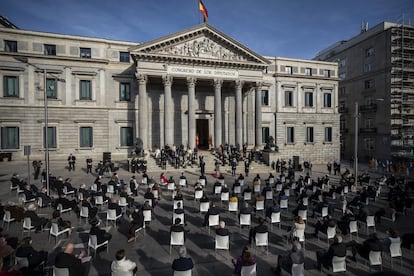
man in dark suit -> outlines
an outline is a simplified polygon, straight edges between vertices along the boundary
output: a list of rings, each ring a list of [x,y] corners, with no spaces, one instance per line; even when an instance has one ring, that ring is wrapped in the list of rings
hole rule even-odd
[[[255,237],[256,233],[267,233],[268,231],[267,225],[264,224],[264,222],[265,222],[263,218],[259,218],[259,225],[258,225],[250,230],[249,235],[249,244],[251,243],[253,238]]]
[[[174,260],[172,265],[172,269],[175,271],[186,271],[193,268],[194,265],[192,259],[188,257],[187,256],[187,251],[185,247],[186,246],[181,246],[179,250],[179,253],[180,257]]]
[[[108,209],[115,210],[117,216],[121,215],[122,211],[122,209],[119,205],[116,198],[112,198],[110,202],[108,204]]]
[[[229,231],[226,227],[225,229],[225,223],[224,221],[220,221],[219,226],[220,227],[216,229],[216,235],[223,236],[227,236],[229,235]]]
[[[328,251],[324,250],[321,250],[316,252],[318,269],[320,270],[322,265],[327,268],[331,266],[332,264],[332,260],[334,256],[341,257],[346,257],[347,247],[346,245],[342,243],[342,236],[338,234],[337,234],[334,239],[334,243],[329,247]]]
[[[48,222],[48,219],[44,217],[39,217],[36,212],[36,205],[33,203],[31,203],[27,208],[27,209],[24,214],[24,217],[29,217],[31,220],[31,225],[35,227],[36,228],[36,232],[39,232],[43,226],[44,228]]]
[[[74,248],[74,244],[72,243],[68,243],[64,251],[57,254],[55,258],[55,263],[54,265],[58,268],[68,268],[69,270],[69,276],[79,276],[88,275],[88,270],[86,266],[82,264],[81,258],[86,254],[83,250],[80,254],[75,255],[73,254]]]

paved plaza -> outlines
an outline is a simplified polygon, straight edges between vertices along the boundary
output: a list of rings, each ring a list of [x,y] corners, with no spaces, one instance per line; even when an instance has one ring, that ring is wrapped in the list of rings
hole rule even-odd
[[[153,219],[147,227],[144,235],[139,235],[135,243],[128,243],[126,236],[119,232],[112,224],[109,231],[114,235],[109,244],[109,250],[99,250],[96,256],[90,261],[90,275],[110,275],[110,265],[115,256],[115,252],[120,249],[125,249],[127,256],[138,264],[138,275],[172,275],[171,264],[173,259],[178,256],[178,248],[173,248],[171,257],[169,253],[170,228],[172,221],[172,201],[171,194],[165,190],[154,212]],[[225,221],[231,233],[230,252],[220,250],[215,255],[214,244],[214,229],[210,235],[207,228],[203,226],[204,215],[199,213],[198,202],[194,201],[194,188],[190,185],[184,188],[184,200],[186,228],[189,232],[186,237],[186,245],[189,255],[194,261],[193,275],[232,275],[233,267],[231,259],[239,256],[243,248],[248,242],[248,228],[240,229],[236,215],[227,211],[227,203],[221,204],[219,197],[212,195],[213,185],[212,168],[207,168],[207,178],[208,184],[206,190],[209,198],[222,208],[219,219]],[[292,212],[296,200],[291,199],[288,212],[282,212],[282,225],[281,230],[274,226],[269,236],[269,246],[267,255],[264,248],[251,248],[257,263],[257,275],[274,275],[270,269],[277,264],[277,255],[285,253],[290,247],[286,241],[287,227],[292,224]],[[0,162],[0,197],[3,202],[12,201],[17,201],[16,193],[9,190],[9,180],[15,171],[23,178],[27,178],[27,162],[21,161]],[[327,247],[326,240],[319,240],[312,235],[316,218],[309,218],[306,229],[306,259],[305,263],[306,275],[321,275],[320,271],[316,269],[316,251]],[[95,179],[96,175],[86,174],[85,160],[78,160],[76,170],[69,172],[66,167],[68,163],[61,161],[51,161],[51,173],[55,176],[70,177],[73,185],[78,187],[82,182],[90,186]],[[410,276],[414,270],[414,252],[403,249],[403,265],[401,269],[399,261],[395,261],[392,269],[388,255],[383,258],[383,272],[387,275],[394,275],[398,272]],[[48,240],[48,231],[37,233],[32,233],[34,247],[39,250],[43,249],[49,251],[50,261],[49,265],[53,264],[53,258],[55,253],[62,248],[68,240],[64,237],[55,245],[54,239]],[[406,216],[401,217],[395,222],[384,220],[376,227],[378,234],[381,238],[385,236],[385,231],[391,226],[395,227],[401,234],[414,231],[413,210]],[[81,248],[87,246],[89,224],[79,221],[74,213],[63,215],[65,219],[70,219],[76,228],[68,239]],[[372,268],[371,273],[366,263],[359,259],[357,263],[350,260],[346,263],[348,272],[343,275],[356,275],[361,276],[380,271],[378,267]],[[200,173],[198,168],[190,168],[183,170],[169,169],[165,171],[167,178],[171,176],[177,181],[183,171],[190,183],[194,184]],[[5,229],[5,233],[16,236],[21,237],[22,223],[11,222],[9,230]],[[116,163],[119,168],[118,175],[128,183],[130,178],[133,174],[127,171],[125,164]],[[326,166],[315,165],[311,176],[315,179],[326,174]],[[384,200],[380,199],[370,204],[370,208],[388,207]],[[232,184],[234,179],[227,166],[224,174],[226,183]],[[146,187],[141,186],[139,196],[135,198],[136,202],[143,203],[143,195]],[[257,172],[253,169],[247,178],[245,183],[250,184]],[[364,229],[360,227],[359,242],[365,240],[367,235]],[[102,224],[106,226],[106,215],[104,207],[99,214],[102,219]],[[158,180],[161,171],[152,171],[147,174]],[[263,217],[263,213],[260,212],[254,215],[253,226],[257,225],[258,217]],[[261,179],[268,178],[270,167],[268,171],[260,170]],[[52,210],[44,207],[38,212],[44,214],[51,214]],[[333,183],[337,183],[340,179],[336,176],[331,176]],[[40,187],[40,181],[34,181],[32,176],[30,181]],[[136,173],[137,181],[141,181],[141,175]],[[243,170],[243,166],[238,166],[238,174]],[[345,236],[344,241],[348,241],[350,236]],[[336,219],[341,215],[336,212]],[[301,173],[297,171],[296,176]]]

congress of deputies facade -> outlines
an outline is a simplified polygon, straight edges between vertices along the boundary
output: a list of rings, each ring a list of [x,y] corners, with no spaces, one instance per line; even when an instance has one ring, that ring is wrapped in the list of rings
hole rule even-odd
[[[184,145],[194,148],[197,142],[200,148],[213,148],[225,143],[234,144],[247,144],[251,147],[262,148],[271,135],[279,149],[280,158],[291,158],[296,155],[316,163],[338,160],[340,155],[339,131],[337,63],[275,57],[261,56],[209,25],[203,24],[146,43],[137,43],[24,30],[4,25],[0,27],[0,99],[1,153],[12,153],[13,160],[24,160],[24,145],[31,145],[32,158],[43,159],[45,147],[45,113],[44,88],[47,93],[50,160],[63,159],[71,152],[79,158],[93,157],[99,160],[104,152],[111,152],[114,160],[125,160],[135,148],[136,137],[141,138],[145,149],[149,151],[164,145]]]

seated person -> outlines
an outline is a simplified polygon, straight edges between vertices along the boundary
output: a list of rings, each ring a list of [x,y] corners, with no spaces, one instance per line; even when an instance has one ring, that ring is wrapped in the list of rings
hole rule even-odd
[[[73,255],[74,249],[74,244],[69,242],[63,252],[60,252],[56,255],[55,260],[54,266],[58,268],[68,268],[69,272],[69,276],[84,276],[88,275],[88,270],[85,264],[87,263],[82,264],[82,263],[81,259],[85,256],[85,252],[83,251],[82,250],[80,254]]]
[[[298,204],[294,210],[292,212],[294,216],[298,216],[299,211],[303,211],[307,210],[307,206],[304,205],[302,200],[300,200]]]
[[[31,220],[31,225],[35,227],[36,228],[36,232],[38,232],[44,227],[48,224],[49,220],[47,218],[43,217],[39,217],[36,212],[36,205],[33,203],[32,203],[28,205],[27,210],[26,210],[24,215],[25,217],[29,217]]]
[[[41,198],[42,200],[42,206],[40,207],[52,206],[53,204],[54,199],[47,195],[47,190],[44,186],[36,195],[37,198]]]
[[[64,221],[61,217],[61,213],[58,210],[54,210],[52,214],[51,224],[52,223],[56,223],[58,226],[58,230],[61,231],[65,230],[66,229],[70,229],[69,234],[70,235],[72,230],[71,223],[71,221],[65,220]]]
[[[250,186],[248,184],[245,189],[243,191],[242,195],[244,196],[245,193],[252,193],[252,190]]]
[[[128,232],[128,242],[135,240],[135,231],[138,229],[142,228],[144,225],[144,218],[142,210],[143,209],[137,208],[129,215],[130,226]]]
[[[290,251],[288,253],[284,255],[280,254],[278,257],[278,261],[277,266],[274,270],[274,272],[278,275],[280,275],[282,269],[290,273],[292,269],[293,264],[304,264],[305,259],[304,252],[299,241],[295,240],[292,243],[292,247]]]
[[[209,198],[207,197],[205,193],[204,193],[201,199],[200,198],[200,202],[209,202]]]
[[[116,252],[116,258],[111,264],[111,271],[113,275],[116,275],[117,273],[121,274],[125,274],[129,272],[131,275],[135,275],[135,272],[136,274],[138,268],[136,263],[126,258],[125,251],[126,250],[122,249]]]
[[[91,225],[90,231],[89,234],[91,235],[95,235],[97,238],[97,243],[100,244],[107,241],[110,241],[112,237],[111,233],[107,232],[103,229],[99,229],[100,221],[97,217],[93,217],[89,222]]]
[[[192,259],[188,257],[187,256],[187,251],[185,246],[181,246],[179,250],[179,255],[180,257],[174,260],[172,264],[172,269],[175,271],[186,271],[192,269],[194,265]]]
[[[119,196],[125,198],[127,203],[128,203],[128,207],[131,208],[134,204],[134,198],[130,196],[129,195],[127,191],[127,189],[125,186],[120,192]]]
[[[216,181],[213,186],[213,195],[215,192],[216,187],[220,187],[223,185],[218,181]]]
[[[152,189],[151,188],[147,188],[147,190],[145,194],[144,195],[144,200],[151,200],[152,202],[152,206],[154,206],[155,208],[156,204],[156,203],[154,195],[152,192]]]
[[[256,233],[267,233],[268,231],[267,225],[264,224],[265,220],[263,218],[259,218],[259,225],[258,225],[255,227],[250,229],[249,236],[249,243],[250,245],[252,241],[255,237]]]
[[[72,186],[71,181],[70,177],[69,179],[68,177],[63,184],[64,188],[65,186],[67,190],[67,192],[71,192],[73,191],[75,196],[77,196],[77,190],[76,188]]]
[[[237,178],[233,184],[233,188],[232,186],[233,193],[235,191],[236,187],[240,187],[241,186],[239,181],[238,180]]]
[[[330,245],[328,251],[324,250],[321,250],[316,252],[317,260],[317,266],[320,271],[321,269],[322,264],[324,267],[328,268],[332,266],[332,260],[334,256],[339,257],[346,257],[347,247],[346,245],[342,243],[342,236],[338,234],[336,234],[334,239],[334,243]]]
[[[266,184],[262,191],[261,195],[264,197],[266,197],[266,193],[269,191],[272,191],[272,187],[271,189],[269,182],[266,182]]]
[[[14,202],[13,201],[9,201],[5,207],[4,209],[10,212],[11,218],[13,218],[17,221],[19,222],[23,220],[24,218],[24,214],[25,210],[23,207],[19,206]]]
[[[357,253],[363,258],[368,260],[369,258],[369,252],[372,251],[382,251],[382,245],[376,233],[372,233],[362,244],[360,244],[354,241],[349,242],[350,246],[352,247],[352,251],[353,259],[355,260],[356,253]]]
[[[60,194],[59,196],[60,197],[56,199],[53,207],[56,209],[57,209],[58,205],[61,204],[63,209],[73,208],[72,209],[74,212],[75,210],[75,213],[79,214],[80,210],[75,199],[69,200],[64,194]]]
[[[224,227],[226,226],[224,221],[220,221],[219,225],[219,229],[218,227],[215,232],[216,232],[216,235],[223,236],[228,236],[229,234],[229,230],[226,228]]]
[[[240,275],[241,274],[241,270],[243,266],[247,266],[254,265],[255,263],[255,259],[252,255],[249,248],[246,245],[243,249],[241,256],[239,256],[236,260],[232,259],[232,262],[234,266],[234,272],[236,275]]]
[[[337,223],[338,227],[343,235],[347,235],[349,232],[349,225],[350,221],[355,221],[355,217],[351,210],[346,208],[345,213]]]
[[[88,218],[90,219],[96,217],[98,210],[98,208],[93,206],[91,202],[91,198],[89,194],[88,196],[84,197],[84,198],[81,203],[82,208],[83,207],[87,207],[88,209]]]
[[[26,201],[32,200],[36,198],[36,193],[32,190],[31,186],[27,185],[25,185],[23,191],[24,196],[25,194]]]
[[[326,234],[327,232],[328,227],[334,227],[336,226],[336,222],[332,217],[331,215],[326,216],[326,217],[318,219],[318,221],[315,226],[314,233],[315,236],[317,236],[319,232]]]
[[[220,213],[220,209],[213,203],[205,215],[204,222],[204,226],[207,226],[208,224],[209,216],[212,215],[218,215]]]
[[[39,269],[39,267],[42,263],[46,263],[48,256],[48,252],[42,250],[40,251],[36,251],[32,246],[32,238],[30,237],[25,237],[21,242],[20,246],[17,248],[16,253],[16,257],[27,258],[29,263],[29,267],[24,271],[26,271],[31,275],[36,275],[35,271],[38,271],[37,275],[41,275],[41,271],[43,271]]]
[[[398,233],[395,229],[391,228],[385,233],[387,233],[387,237],[384,238],[382,242],[383,246],[383,251],[388,252],[390,251],[390,245],[393,243],[400,243],[401,241],[400,237],[399,237]]]
[[[229,188],[228,188],[227,184],[224,184],[222,187],[221,193],[228,193],[229,192]]]
[[[279,213],[280,211],[280,206],[276,200],[274,199],[271,206],[267,207],[266,212],[266,217],[271,218],[272,213]]]
[[[122,214],[122,209],[119,205],[117,200],[114,196],[114,198],[112,198],[108,204],[108,209],[115,210],[116,212],[116,216],[118,216]]]
[[[234,192],[229,199],[229,202],[238,202],[238,198],[236,194]]]

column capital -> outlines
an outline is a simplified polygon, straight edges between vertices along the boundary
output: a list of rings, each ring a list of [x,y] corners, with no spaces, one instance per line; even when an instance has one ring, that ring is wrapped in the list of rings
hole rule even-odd
[[[173,77],[169,75],[163,75],[162,78],[164,86],[171,86],[173,82]]]
[[[221,79],[215,79],[213,80],[214,82],[214,87],[217,88],[221,88],[222,84],[223,84],[223,80]]]
[[[241,89],[243,86],[245,82],[242,80],[236,80],[235,82],[235,86],[237,89]]]
[[[143,74],[136,74],[136,77],[140,84],[147,84],[145,83],[149,80],[148,79],[147,75]]]
[[[263,81],[256,81],[254,86],[255,88],[259,88],[263,85]]]
[[[194,77],[187,77],[187,79],[186,79],[188,87],[194,87],[197,81],[198,80]]]

